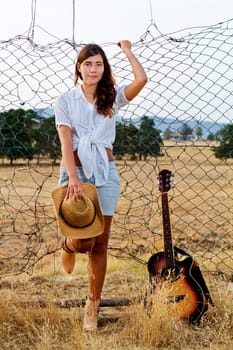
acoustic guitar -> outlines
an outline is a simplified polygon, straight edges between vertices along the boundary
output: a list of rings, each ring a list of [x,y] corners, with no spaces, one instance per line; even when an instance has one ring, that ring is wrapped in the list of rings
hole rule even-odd
[[[164,246],[164,251],[156,253],[149,258],[147,265],[150,279],[151,291],[155,298],[163,288],[164,292],[164,303],[167,309],[169,315],[177,317],[182,320],[186,320],[190,323],[195,323],[199,322],[202,316],[208,309],[209,304],[214,305],[197,262],[188,254],[182,249],[175,246],[173,248],[168,201],[168,192],[171,187],[171,171],[165,169],[159,172],[159,189],[161,194],[163,226]]]

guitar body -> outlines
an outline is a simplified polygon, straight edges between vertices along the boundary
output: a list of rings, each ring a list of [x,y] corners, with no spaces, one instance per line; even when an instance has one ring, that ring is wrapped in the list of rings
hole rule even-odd
[[[148,264],[148,269],[150,278],[152,293],[155,297],[163,292],[163,300],[166,305],[166,308],[169,315],[177,317],[182,320],[186,320],[191,323],[198,322],[203,314],[208,308],[208,300],[199,281],[195,279],[197,278],[199,268],[191,256],[187,255],[183,257],[181,261],[175,258],[175,266],[171,269],[167,269],[165,263],[164,252],[159,252],[150,257]]]
[[[173,248],[171,230],[167,193],[171,187],[170,183],[171,171],[165,169],[159,172],[159,188],[161,192],[163,226],[164,246],[164,252],[159,252],[151,256],[147,263],[151,286],[151,293],[157,297],[165,305],[169,315],[178,317],[183,320],[187,320],[191,323],[198,322],[203,314],[208,310],[208,304],[213,305],[209,292],[198,265],[191,256],[180,248],[176,247]]]

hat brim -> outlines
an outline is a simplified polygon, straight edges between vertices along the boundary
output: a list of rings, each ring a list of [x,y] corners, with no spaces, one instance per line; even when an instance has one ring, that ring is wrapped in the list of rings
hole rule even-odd
[[[96,188],[93,184],[87,183],[82,183],[82,188],[87,197],[91,199],[95,207],[96,215],[94,220],[90,226],[82,228],[71,227],[65,222],[60,214],[60,210],[59,210],[61,203],[64,199],[66,195],[68,186],[67,185],[59,187],[52,191],[52,197],[56,216],[61,233],[65,237],[81,239],[90,238],[98,236],[103,233],[104,227],[104,219],[101,208]]]

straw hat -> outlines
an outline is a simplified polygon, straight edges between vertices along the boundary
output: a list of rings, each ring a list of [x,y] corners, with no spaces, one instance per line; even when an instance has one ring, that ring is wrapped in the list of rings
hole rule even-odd
[[[103,217],[97,191],[94,185],[89,183],[82,183],[83,194],[82,198],[78,201],[73,198],[71,200],[65,199],[66,195],[68,186],[63,186],[55,189],[52,193],[52,197],[54,204],[56,215],[61,232],[64,237],[83,239],[88,238],[95,237],[103,233],[104,225],[104,217]]]

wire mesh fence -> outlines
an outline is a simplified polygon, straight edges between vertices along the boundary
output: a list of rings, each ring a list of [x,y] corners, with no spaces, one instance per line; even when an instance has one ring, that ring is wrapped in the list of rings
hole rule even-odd
[[[175,187],[168,192],[171,229],[173,242],[196,258],[204,270],[226,276],[232,276],[233,259],[232,237],[233,211],[232,207],[233,189],[232,183],[233,167],[232,141],[233,71],[232,67],[233,53],[233,19],[213,26],[194,28],[169,34],[160,34],[153,23],[133,46],[136,55],[145,68],[149,82],[138,97],[120,111],[117,121],[116,158],[116,162],[121,178],[121,196],[113,222],[109,252],[121,258],[133,259],[144,264],[150,255],[163,248],[163,231],[160,192],[157,187],[157,178],[159,171],[165,168],[173,171]],[[73,87],[74,62],[78,51],[82,45],[66,39],[43,45],[36,44],[30,36],[19,36],[0,42],[1,53],[0,57],[1,73],[0,81],[1,97],[0,130],[1,137],[0,148],[1,161],[0,190],[0,220],[1,224],[0,241],[0,254],[1,274],[32,272],[34,265],[44,257],[57,251],[61,245],[61,237],[57,227],[51,199],[51,190],[56,187],[58,178],[60,150],[55,128],[53,106],[55,98],[62,92]],[[114,52],[111,42],[102,46],[109,51],[109,59],[118,85],[131,80],[131,70],[122,52]],[[224,137],[223,129],[226,133],[225,144],[228,150],[219,157],[215,151],[222,145]]]

